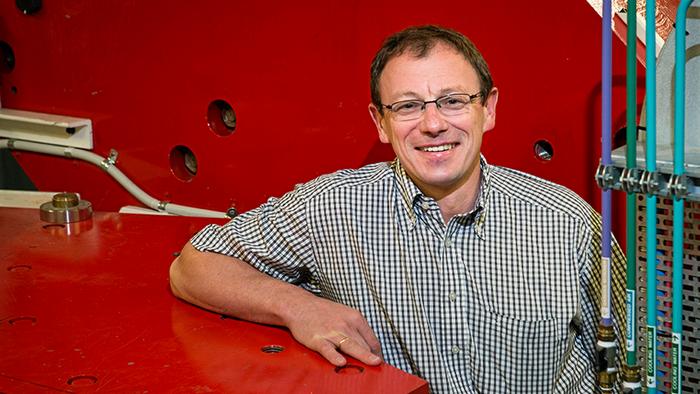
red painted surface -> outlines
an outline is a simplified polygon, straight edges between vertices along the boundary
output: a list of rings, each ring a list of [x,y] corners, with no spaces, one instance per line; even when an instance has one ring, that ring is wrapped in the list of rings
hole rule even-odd
[[[379,142],[366,108],[369,101],[369,65],[384,36],[412,24],[436,23],[456,28],[472,38],[485,55],[500,91],[497,127],[485,137],[484,150],[490,162],[521,169],[570,187],[597,207],[600,193],[592,178],[600,156],[600,17],[586,1],[501,2],[426,3],[422,1],[393,2],[359,1],[330,2],[324,1],[294,2],[209,1],[197,3],[71,0],[48,1],[36,15],[22,15],[11,0],[0,2],[0,39],[12,45],[17,59],[14,71],[0,75],[3,107],[87,117],[94,121],[95,152],[106,157],[111,147],[119,151],[119,167],[147,192],[159,199],[224,211],[232,203],[242,212],[322,173],[393,158],[389,148]],[[70,160],[29,153],[14,153],[40,190],[75,190],[101,210],[115,210],[126,204],[139,204],[96,167]],[[624,127],[624,44],[614,40],[613,131]],[[209,104],[220,98],[232,104],[238,121],[235,133],[223,137],[210,130],[206,119]],[[196,177],[185,183],[172,174],[169,158],[171,149],[180,144],[193,150],[199,165]],[[554,159],[545,163],[534,157],[533,144],[542,138],[554,146]]]
[[[0,354],[0,392],[32,393],[62,391],[113,392],[348,393],[428,393],[427,383],[387,365],[344,370],[339,373],[316,353],[301,346],[284,330],[221,317],[175,299],[169,291],[168,268],[174,253],[207,221],[202,219],[97,213],[92,220],[64,226],[45,226],[36,210],[0,208]],[[284,346],[281,353],[263,353],[260,348],[271,345]]]

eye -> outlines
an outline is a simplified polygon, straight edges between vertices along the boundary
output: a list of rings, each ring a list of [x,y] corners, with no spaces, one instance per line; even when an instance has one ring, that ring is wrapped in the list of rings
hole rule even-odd
[[[439,101],[441,106],[450,109],[459,109],[463,107],[471,101],[467,97],[459,96],[449,96]]]
[[[404,102],[399,102],[392,105],[392,111],[399,113],[411,113],[421,109],[422,102],[418,101],[402,101]]]

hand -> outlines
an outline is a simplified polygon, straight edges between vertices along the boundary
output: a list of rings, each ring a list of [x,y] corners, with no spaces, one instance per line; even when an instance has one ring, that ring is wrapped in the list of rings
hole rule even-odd
[[[311,349],[316,351],[334,365],[339,366],[345,365],[347,361],[343,354],[351,356],[368,365],[378,365],[382,363],[381,348],[378,340],[362,314],[355,309],[318,297],[310,295],[310,299],[306,297],[298,307],[294,315],[287,319],[287,326],[296,340]]]

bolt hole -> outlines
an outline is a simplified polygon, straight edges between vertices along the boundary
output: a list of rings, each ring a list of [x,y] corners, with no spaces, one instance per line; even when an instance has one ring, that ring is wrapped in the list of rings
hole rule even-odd
[[[169,159],[170,161],[171,172],[181,181],[190,182],[197,173],[198,167],[197,160],[193,152],[187,146],[178,145],[171,150]]]
[[[11,86],[10,91],[13,94],[17,94],[18,92],[18,90],[16,86]]]
[[[11,272],[17,272],[28,271],[32,269],[33,268],[29,265],[25,265],[21,264],[19,265],[14,265],[7,268],[8,271]]]
[[[4,41],[0,41],[0,72],[8,73],[14,69],[15,63],[15,58],[14,53],[12,47],[8,43]]]
[[[216,100],[209,104],[207,115],[207,121],[210,129],[216,134],[220,136],[228,136],[234,132],[236,125],[236,116],[234,111],[230,104],[223,100]]]
[[[335,372],[339,374],[360,374],[364,372],[364,368],[360,366],[351,364],[348,364],[344,366],[340,366],[335,368]]]
[[[285,350],[286,349],[282,346],[278,345],[266,345],[268,346],[263,346],[261,349],[262,352],[270,354],[279,353]]]
[[[48,224],[41,226],[45,229],[52,230],[50,229],[59,228],[65,228],[65,225],[63,224]]]
[[[78,376],[74,376],[68,379],[67,382],[69,385],[77,387],[83,387],[92,385],[96,383],[98,379],[96,377],[87,375],[82,375]]]
[[[544,140],[538,140],[534,145],[534,152],[536,158],[542,161],[550,161],[553,157],[554,154],[552,145],[548,141]]]
[[[70,127],[66,128],[66,133],[70,135],[74,135],[76,131],[76,128],[74,127]]]
[[[42,0],[16,0],[16,6],[23,14],[28,15],[34,14],[41,10],[42,6]]]
[[[27,316],[22,316],[20,317],[12,318],[8,320],[8,324],[15,326],[21,326],[29,324],[33,326],[34,325],[36,325],[36,319],[35,317]]]

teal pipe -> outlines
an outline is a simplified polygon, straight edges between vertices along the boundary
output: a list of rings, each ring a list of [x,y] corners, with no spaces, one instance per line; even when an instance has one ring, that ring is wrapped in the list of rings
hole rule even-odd
[[[657,344],[656,339],[657,321],[656,286],[656,253],[657,249],[656,240],[657,229],[656,220],[657,198],[655,194],[647,194],[646,199],[647,206],[646,223],[647,281],[647,342],[646,379],[647,393],[656,394],[656,360]],[[646,165],[648,172],[652,173],[656,172],[656,50],[655,33],[656,29],[655,12],[656,6],[654,0],[646,0],[646,72],[647,114]]]
[[[627,12],[627,37],[626,65],[627,69],[626,84],[627,111],[626,116],[626,168],[636,168],[636,148],[637,142],[636,133],[637,129],[636,116],[637,108],[636,93],[637,78],[636,67],[636,42],[637,38],[636,31],[636,0],[629,0]],[[627,206],[626,225],[627,284],[627,316],[626,349],[626,362],[629,367],[637,364],[637,360],[635,339],[636,327],[636,228],[637,205],[635,193],[628,193],[626,197]]]
[[[682,275],[683,267],[684,199],[676,195],[673,202],[673,250],[672,267],[673,271],[672,284],[672,361],[671,394],[680,394],[682,373],[681,363],[682,347]],[[677,11],[675,37],[676,41],[675,54],[675,78],[674,139],[674,176],[679,177],[684,174],[685,108],[685,77],[686,55],[686,18],[689,7],[693,0],[682,0]]]

